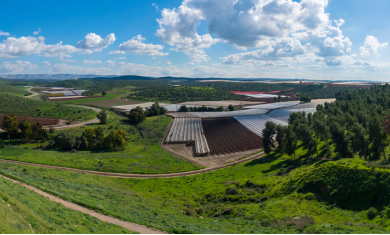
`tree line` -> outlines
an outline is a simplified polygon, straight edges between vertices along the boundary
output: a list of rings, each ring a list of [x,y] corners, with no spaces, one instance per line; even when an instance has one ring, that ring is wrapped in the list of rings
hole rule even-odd
[[[10,142],[14,139],[22,139],[28,142],[32,141],[32,140],[36,142],[39,141],[45,142],[45,141],[48,137],[48,130],[44,129],[40,122],[36,123],[33,123],[27,120],[16,121],[18,120],[12,115],[8,115],[3,117],[2,129],[5,130],[6,134],[8,137]]]
[[[366,160],[377,160],[382,159],[386,161],[389,159],[384,149],[390,144],[389,138],[390,130],[390,85],[387,84],[382,86],[377,85],[364,89],[346,90],[336,93],[336,102],[317,105],[315,114],[301,112],[291,113],[288,122],[288,126],[277,126],[271,122],[267,122],[263,134],[263,138],[264,151],[269,154],[275,146],[274,139],[278,144],[278,148],[283,152],[290,156],[294,156],[299,141],[301,141],[304,149],[307,149],[309,154],[318,154],[318,144],[322,141],[325,147],[325,155],[330,157],[336,154],[340,157],[347,158],[352,158],[355,154]]]
[[[179,109],[178,112],[220,112],[224,110],[223,106],[215,107],[207,107],[204,105],[200,107],[187,107],[186,105],[182,105]]]

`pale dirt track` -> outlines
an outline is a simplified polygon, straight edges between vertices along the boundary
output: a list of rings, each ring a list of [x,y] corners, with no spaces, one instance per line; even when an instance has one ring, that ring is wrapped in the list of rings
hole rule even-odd
[[[35,87],[32,87],[27,89],[26,90],[34,94],[27,96],[24,97],[27,98],[33,97],[39,95],[38,93],[31,91],[30,90]]]
[[[75,124],[70,125],[60,126],[54,127],[54,129],[59,130],[63,129],[67,129],[79,127],[91,124],[101,122],[96,118],[93,119],[88,121],[87,121]],[[96,108],[84,106],[76,105],[68,105],[70,106],[79,107],[83,108],[90,109],[98,113],[102,110]]]
[[[98,213],[92,210],[87,209],[76,204],[71,202],[66,201],[42,191],[34,187],[18,181],[9,178],[4,176],[0,176],[15,183],[20,185],[37,193],[47,198],[52,201],[59,203],[70,209],[78,211],[87,214],[96,218],[102,221],[121,226],[122,227],[131,231],[138,232],[142,234],[164,234],[164,232],[152,229],[145,226],[125,221],[120,220],[109,216]]]
[[[104,172],[84,170],[72,168],[56,166],[47,165],[31,163],[0,159],[0,162],[16,164],[32,166],[69,171],[89,174],[101,176],[111,177],[118,178],[137,178],[141,179],[154,178],[168,178],[186,176],[194,175],[212,171],[232,166],[241,163],[255,159],[261,158],[265,154],[262,152],[251,156],[250,156],[232,163],[222,165],[217,167],[213,167],[192,171],[174,173],[160,174],[138,174],[122,173]]]

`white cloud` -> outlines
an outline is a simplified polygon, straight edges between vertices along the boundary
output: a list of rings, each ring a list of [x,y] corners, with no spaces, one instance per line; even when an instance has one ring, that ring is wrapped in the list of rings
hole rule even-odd
[[[0,58],[10,58],[28,55],[33,54],[40,54],[46,57],[67,57],[70,56],[65,53],[74,53],[80,50],[70,45],[62,45],[62,42],[52,45],[46,45],[44,42],[45,38],[41,36],[35,37],[27,36],[29,37],[23,37],[17,38],[13,37],[9,37],[3,41],[0,45]]]
[[[334,20],[334,21],[337,26],[337,27],[341,27],[345,22],[345,20],[341,18],[342,19],[336,20]]]
[[[105,63],[109,64],[111,66],[115,66],[116,61],[111,60],[107,60]]]
[[[1,30],[0,31],[0,36],[10,36],[10,33],[9,32],[5,32]]]
[[[92,64],[100,64],[103,62],[101,61],[97,61],[87,60],[83,60],[83,63]]]
[[[376,37],[370,35],[366,37],[364,45],[360,47],[360,55],[364,57],[368,56],[371,54],[369,53],[377,54],[378,47],[379,48],[381,48],[387,46],[388,44],[387,42],[381,43],[380,43]]]
[[[103,68],[86,68],[78,66],[72,66],[65,64],[54,64],[56,65],[52,65],[52,69],[48,72],[55,73],[60,73],[79,74],[110,74],[112,70],[109,68],[101,67]]]
[[[36,35],[37,35],[41,32],[41,28],[40,27],[38,31],[34,31],[33,34]]]
[[[0,72],[4,74],[10,73],[21,72],[22,72],[38,68],[38,65],[32,64],[31,62],[27,61],[19,61],[19,60],[15,62],[17,63],[12,63],[7,61],[2,63],[0,63]]]
[[[171,63],[172,62],[168,61],[165,63],[170,65]]]
[[[354,67],[360,69],[364,71],[372,72],[377,71],[379,71],[379,68],[371,63],[366,61],[362,61],[358,60],[359,61],[355,61],[352,65]]]
[[[122,43],[119,47],[120,51],[129,51],[133,54],[141,55],[156,56],[163,56],[168,55],[168,53],[164,53],[160,51],[165,47],[162,45],[147,44],[141,42],[146,39],[141,36],[142,35],[136,35],[138,36],[134,37],[126,42]]]
[[[119,57],[119,59],[128,59],[125,57]]]
[[[125,53],[127,52],[118,50],[116,51],[111,51],[107,54],[127,54]]]
[[[42,62],[46,64],[45,65],[44,67],[50,67],[51,66],[51,62],[46,61]]]
[[[107,48],[110,44],[114,43],[116,39],[114,33],[107,35],[105,39],[102,38],[98,35],[94,33],[90,33],[85,36],[84,40],[79,41],[77,44],[77,48],[84,49],[84,54],[90,54],[94,52],[98,52],[103,50],[101,49]]]
[[[68,60],[63,60],[66,62],[78,62],[70,59]]]

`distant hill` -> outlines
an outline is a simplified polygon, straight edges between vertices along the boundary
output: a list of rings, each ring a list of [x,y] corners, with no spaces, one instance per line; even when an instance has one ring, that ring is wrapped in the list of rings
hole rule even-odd
[[[118,76],[116,75],[99,75],[89,74],[85,75],[77,74],[13,74],[11,75],[0,75],[0,77],[8,79],[13,79],[34,80],[67,80],[83,78],[89,78],[104,77],[109,78]]]

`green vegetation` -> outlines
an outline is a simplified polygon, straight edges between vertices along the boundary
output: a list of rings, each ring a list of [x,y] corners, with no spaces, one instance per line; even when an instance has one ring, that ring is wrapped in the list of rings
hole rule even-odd
[[[178,111],[179,112],[219,112],[223,111],[223,106],[220,106],[216,108],[212,107],[207,107],[204,105],[200,107],[187,107],[186,105],[182,105]],[[234,109],[233,105],[233,110],[229,110],[229,111],[233,111]]]
[[[11,95],[7,93],[0,93],[0,114],[14,114],[18,116],[42,117],[49,118],[55,118],[66,119],[71,118],[80,121],[93,119],[96,114],[94,111],[88,109],[77,107],[73,107],[67,106],[52,102],[36,100],[17,96]]]
[[[210,87],[221,91],[256,91],[260,92],[279,91],[293,89],[288,92],[296,93],[300,96],[306,96],[315,99],[336,98],[336,92],[339,92],[347,90],[354,90],[360,88],[334,87],[326,87],[322,85],[302,84],[283,83],[281,84],[272,84],[257,82],[248,83],[228,82],[181,82],[177,84],[187,86]]]
[[[135,100],[150,101],[157,101],[164,102],[162,101],[175,102],[198,101],[228,100],[235,100],[245,98],[245,96],[235,94],[207,87],[189,87],[183,86],[179,87],[165,86],[161,86],[159,87],[151,87],[139,89],[135,89],[128,94],[126,98]]]
[[[44,164],[61,166],[81,169],[111,172],[134,173],[167,173],[187,171],[203,168],[188,162],[165,151],[159,145],[163,138],[167,128],[171,120],[169,117],[161,116],[149,117],[141,124],[136,127],[131,125],[126,117],[121,117],[111,112],[107,125],[95,124],[89,125],[86,127],[62,130],[58,130],[50,134],[45,143],[31,143],[25,144],[21,140],[9,142],[8,140],[4,140],[5,148],[0,148],[0,158],[5,159]],[[53,146],[54,138],[59,134],[64,133],[65,136],[74,137],[65,142],[69,143],[71,139],[77,142],[76,137],[80,137],[86,129],[100,127],[104,129],[104,135],[107,136],[113,131],[118,130],[123,130],[126,132],[125,141],[125,150],[121,151],[115,150],[104,150],[106,151],[95,150],[69,151],[71,152],[60,151],[60,146]],[[3,139],[6,139],[5,133],[3,133]]]
[[[30,92],[26,91],[27,90],[23,87],[19,87],[11,86],[3,84],[1,84],[0,89],[0,93],[4,94],[8,94],[18,96],[27,96],[31,94]]]
[[[387,207],[390,196],[387,190],[382,190],[390,177],[390,170],[372,170],[362,164],[362,159],[342,159],[334,162],[310,157],[300,144],[298,143],[297,158],[293,159],[277,150],[272,152],[265,158],[202,174],[175,178],[147,179],[119,179],[85,174],[4,163],[0,163],[0,171],[22,179],[33,185],[39,185],[49,191],[86,206],[102,205],[99,209],[104,213],[129,221],[154,227],[170,232],[183,233],[387,233],[390,228],[388,217],[389,211]],[[320,150],[325,151],[324,145],[320,145]]]
[[[119,226],[107,223],[83,213],[67,208],[60,204],[53,202],[46,198],[22,186],[2,178],[0,178],[0,217],[2,222],[0,224],[0,233],[7,234],[15,233],[24,234],[37,233],[62,234],[69,233],[73,234],[80,233],[130,233],[132,232]]]

